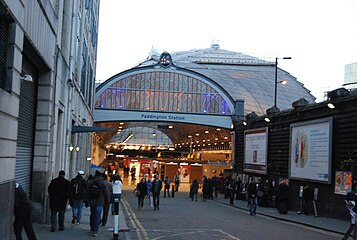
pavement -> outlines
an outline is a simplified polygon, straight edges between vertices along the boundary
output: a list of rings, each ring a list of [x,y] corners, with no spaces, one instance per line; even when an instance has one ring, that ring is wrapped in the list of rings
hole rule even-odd
[[[113,239],[113,216],[109,214],[107,226],[103,227],[100,227],[97,238],[90,235],[89,219],[90,213],[89,208],[83,208],[82,224],[76,225],[70,223],[72,214],[70,208],[66,213],[65,226],[65,230],[63,231],[50,232],[50,224],[34,224],[34,228],[38,239],[76,239],[76,240],[92,238],[103,240]],[[257,215],[260,215],[280,220],[328,231],[343,235],[348,228],[350,223],[344,220],[321,217],[317,217],[313,215],[309,215],[299,214],[294,211],[290,211],[286,214],[279,214],[276,208],[262,207],[257,207]],[[130,230],[127,224],[128,218],[125,208],[123,210],[123,204],[121,204],[119,216],[120,221],[119,228],[119,239],[130,239]],[[247,205],[247,201],[235,200],[233,205],[229,205],[229,199],[224,199],[222,195],[219,195],[219,197],[214,199],[217,203],[224,204],[230,207],[238,208],[244,210],[249,211]],[[135,186],[131,182],[124,181],[123,192],[123,196],[124,200],[127,192],[128,197],[133,197],[131,193]],[[187,184],[181,184],[180,191],[187,191],[188,193],[189,185]],[[25,236],[24,231],[22,236]]]

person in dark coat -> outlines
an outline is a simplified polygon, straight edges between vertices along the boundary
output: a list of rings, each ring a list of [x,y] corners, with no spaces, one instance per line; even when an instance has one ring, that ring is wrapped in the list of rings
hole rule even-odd
[[[72,208],[72,224],[76,224],[74,223],[80,224],[82,215],[83,203],[86,187],[87,182],[83,179],[84,174],[84,170],[79,170],[77,176],[71,180],[70,185],[70,204]]]
[[[290,191],[289,187],[285,181],[283,181],[279,184],[277,192],[277,206],[279,213],[284,214],[285,214],[289,211],[288,210],[290,195]]]
[[[255,180],[253,177],[250,183],[249,183],[247,192],[248,194],[248,199],[250,211],[250,215],[256,215],[257,201],[257,191],[258,191]]]
[[[109,190],[106,185],[102,179],[102,172],[96,171],[94,179],[89,181],[87,185],[86,193],[85,198],[85,207],[90,207],[90,227],[92,236],[97,236],[97,234],[101,220],[101,216],[103,208],[103,206],[110,203],[110,195]]]
[[[22,187],[17,183],[16,182],[15,191],[14,213],[15,217],[14,224],[14,230],[16,238],[16,240],[22,240],[22,228],[24,227],[27,237],[30,240],[35,240],[37,239],[32,225],[31,218],[31,205],[27,196]]]
[[[138,200],[138,208],[143,207],[144,201],[145,196],[147,196],[147,188],[148,190],[145,178],[142,178],[140,182],[138,183],[136,188]]]
[[[197,198],[199,186],[199,184],[196,178],[193,182],[190,189],[191,193],[191,199],[193,202],[194,198],[197,203]]]
[[[51,231],[53,232],[56,230],[57,226],[57,214],[58,216],[58,221],[59,231],[63,231],[64,229],[64,224],[66,205],[68,200],[70,196],[70,182],[66,179],[64,178],[65,174],[66,173],[62,170],[61,170],[58,177],[52,180],[48,188],[49,197],[50,199],[51,221]]]
[[[152,183],[152,189],[151,189],[153,197],[154,209],[155,210],[159,210],[160,196],[160,192],[162,188],[162,181],[159,179],[157,174],[155,174],[154,179]]]

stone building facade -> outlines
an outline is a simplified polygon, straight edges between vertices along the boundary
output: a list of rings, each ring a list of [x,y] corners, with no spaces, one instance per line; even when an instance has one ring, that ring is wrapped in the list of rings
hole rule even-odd
[[[75,176],[77,170],[82,169],[88,172],[91,153],[91,133],[73,133],[72,126],[92,126],[93,120],[93,97],[95,78],[99,9],[99,0],[43,0],[39,1],[25,0],[0,0],[0,190],[4,196],[0,199],[0,230],[4,239],[10,239],[13,217],[13,206],[15,182],[20,182],[32,201],[34,208],[34,220],[43,224],[48,218],[48,200],[47,187],[51,179],[57,177],[58,171],[62,169],[66,171],[66,177],[71,178]]]

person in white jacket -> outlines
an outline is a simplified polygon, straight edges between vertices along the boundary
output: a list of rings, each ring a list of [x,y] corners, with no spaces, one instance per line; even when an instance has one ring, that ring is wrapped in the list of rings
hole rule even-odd
[[[345,240],[346,240],[350,237],[352,233],[355,228],[356,220],[356,214],[353,209],[354,209],[355,205],[355,201],[351,200],[345,200],[346,206],[351,216],[350,222],[350,226],[349,228],[342,239]]]

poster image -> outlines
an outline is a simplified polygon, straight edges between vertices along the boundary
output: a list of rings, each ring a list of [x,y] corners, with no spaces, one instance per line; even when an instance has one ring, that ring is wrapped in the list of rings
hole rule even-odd
[[[180,176],[180,182],[185,183],[189,183],[190,175],[190,165],[184,165],[180,164],[178,171]]]
[[[259,129],[254,129],[245,131],[245,136],[244,138],[245,142],[244,157],[244,171],[258,173],[262,174],[266,174],[267,164],[267,156],[268,132],[268,128],[261,128]]]
[[[290,151],[289,172],[290,178],[315,181],[321,182],[330,183],[331,179],[331,175],[330,171],[331,165],[332,134],[332,118],[325,118],[317,120],[297,123],[290,125]]]
[[[335,178],[335,191],[334,189],[335,194],[340,194],[345,195],[350,191],[352,190],[352,173],[350,172],[340,171],[336,171]]]

